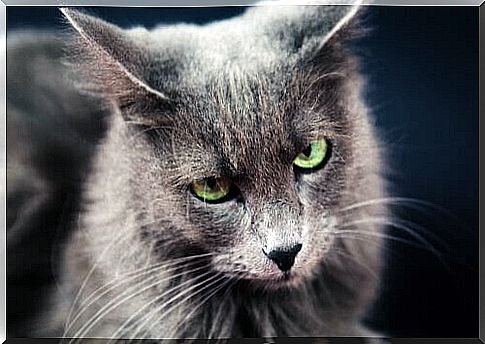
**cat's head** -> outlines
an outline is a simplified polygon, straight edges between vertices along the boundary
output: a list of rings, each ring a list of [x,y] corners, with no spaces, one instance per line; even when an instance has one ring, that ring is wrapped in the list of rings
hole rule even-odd
[[[273,6],[252,8],[239,17],[203,26],[187,25],[163,26],[150,31],[140,28],[125,30],[90,16],[68,9],[62,11],[78,33],[76,60],[84,77],[84,86],[101,95],[118,109],[112,128],[120,132],[114,145],[124,154],[109,163],[112,169],[128,170],[127,186],[134,198],[125,202],[136,212],[145,214],[152,224],[144,226],[140,249],[151,240],[168,241],[167,252],[192,246],[211,254],[211,268],[218,272],[271,285],[292,285],[315,272],[331,249],[337,227],[344,217],[340,212],[344,206],[381,191],[376,174],[379,166],[366,111],[359,98],[360,82],[355,63],[344,44],[353,32],[357,6]]]

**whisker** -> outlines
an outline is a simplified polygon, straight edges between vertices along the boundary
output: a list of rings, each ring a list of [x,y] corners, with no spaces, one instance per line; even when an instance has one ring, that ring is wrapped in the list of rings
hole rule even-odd
[[[220,273],[194,285],[188,289],[183,292],[172,298],[168,301],[158,307],[144,322],[139,328],[143,328],[153,315],[161,310],[166,306],[194,289],[211,280],[213,281],[195,292],[190,294],[170,308],[161,315],[146,329],[145,330],[140,338],[144,338],[154,325],[156,323],[157,323],[177,307],[187,301],[191,298],[214,284],[219,282],[226,277]],[[138,328],[135,334],[139,332]]]
[[[177,266],[178,265],[187,262],[186,267],[198,262],[199,261],[191,261],[197,258],[201,258],[212,255],[212,253],[206,253],[208,254],[203,254],[179,258],[173,260],[168,263],[158,263],[148,267],[144,267],[119,276],[115,279],[97,288],[87,296],[79,306],[80,309],[72,322],[76,321],[83,312],[95,302],[108,293],[118,287],[135,279],[166,268],[176,266],[176,268],[168,270],[169,271],[177,270],[185,265]],[[106,289],[104,292],[97,296],[95,295],[104,289]],[[154,278],[156,276],[152,276],[150,279]],[[95,300],[91,300],[94,296]],[[68,331],[65,328],[64,332]]]
[[[194,306],[192,310],[185,317],[186,321],[190,320],[191,318],[199,308],[209,301],[209,299],[226,286],[231,282],[233,282],[233,278],[228,278],[227,281],[226,281],[212,291],[207,294],[203,298],[198,304]],[[222,312],[222,308],[225,304],[221,302],[221,304],[217,313],[213,320],[214,323],[217,323],[219,319],[220,313]],[[173,331],[172,338],[178,332],[180,328],[183,323],[181,322],[180,322]],[[228,295],[229,289],[229,287],[227,291],[226,290],[225,296]]]
[[[73,313],[75,307],[85,288],[96,268],[104,256],[111,248],[125,240],[129,238],[129,234],[131,233],[131,230],[139,226],[143,226],[159,222],[159,220],[155,220],[145,223],[147,224],[138,224],[131,226],[127,228],[121,232],[112,240],[98,257],[84,278],[80,288],[79,289],[71,306],[67,317],[64,325],[64,329],[67,328]]]
[[[108,251],[116,244],[121,242],[129,237],[129,229],[120,233],[101,253],[98,258],[84,278],[80,288],[77,293],[71,306],[64,325],[64,333],[68,327],[75,307],[77,303],[89,280],[96,269],[101,260]]]
[[[381,204],[392,205],[397,205],[413,209],[428,214],[426,207],[433,209],[448,216],[453,219],[458,223],[460,223],[460,219],[450,211],[434,203],[419,199],[410,197],[382,197],[384,198],[379,198],[367,200],[355,203],[342,208],[337,212],[345,212],[359,208],[369,206]]]
[[[117,338],[119,334],[120,334],[124,331],[126,331],[130,328],[135,327],[136,323],[128,328],[126,328],[130,322],[131,322],[142,312],[147,308],[153,304],[161,300],[166,296],[171,293],[183,287],[188,284],[192,283],[200,278],[204,277],[210,273],[210,270],[204,273],[195,277],[196,278],[189,279],[180,284],[175,287],[168,290],[161,294],[156,297],[139,309],[134,313],[115,331],[111,337],[111,339]],[[144,318],[142,317],[139,321]]]
[[[217,313],[213,321],[213,324],[210,331],[208,335],[208,339],[214,338],[213,337],[214,332],[215,334],[216,328],[215,330],[216,324],[220,323],[219,317],[221,316],[223,308],[226,304],[227,299],[230,295],[231,288],[234,286],[237,280],[235,277],[231,277],[228,279],[228,283],[231,282],[230,285],[228,285],[221,302],[221,304]]]
[[[365,240],[375,244],[380,244],[380,242],[372,241],[372,237],[381,239],[385,239],[395,241],[406,244],[410,245],[410,246],[422,249],[427,249],[425,246],[419,245],[412,241],[407,240],[389,235],[375,232],[367,231],[344,230],[337,232],[333,233],[336,238],[347,238],[352,239]],[[348,235],[348,234],[353,234],[356,236]],[[357,236],[360,235],[360,237]]]
[[[420,249],[427,251],[431,250],[429,246],[424,245],[420,245],[415,242],[403,239],[404,238],[397,237],[390,235],[368,231],[346,230],[342,231],[333,233],[336,238],[340,238],[347,239],[367,241],[374,244],[384,245],[380,243],[372,240],[371,241],[372,237],[394,241],[405,244],[415,248]],[[431,251],[440,262],[444,268],[448,269],[448,265],[446,264],[444,259],[442,255],[438,251],[434,250],[435,251]]]
[[[99,321],[101,319],[112,310],[132,298],[155,286],[172,279],[186,274],[192,272],[207,268],[207,266],[203,266],[192,270],[183,272],[178,274],[172,275],[164,279],[151,283],[140,289],[140,284],[138,284],[120,294],[111,300],[94,314],[76,333],[73,337],[75,338],[82,337],[82,335],[90,331]],[[143,280],[141,285],[146,284],[149,280]],[[158,276],[153,276],[150,280]],[[68,342],[71,343],[72,341]]]
[[[101,290],[114,284],[126,281],[126,278],[133,279],[142,276],[151,272],[154,270],[158,271],[160,269],[165,268],[169,268],[177,266],[177,269],[182,267],[184,265],[176,266],[183,263],[192,264],[199,262],[195,259],[207,257],[214,255],[214,253],[206,253],[197,255],[182,257],[170,260],[169,262],[156,263],[137,269],[118,275],[117,275],[115,279],[99,287],[91,293],[88,297],[84,299],[81,306],[89,301],[90,297],[95,293]]]
[[[379,279],[379,275],[370,267],[362,262],[353,255],[348,253],[343,250],[335,248],[333,248],[332,251],[333,253],[342,257],[346,259],[350,259],[353,262],[357,264],[365,269],[377,280]],[[329,256],[332,257],[332,255]]]
[[[400,223],[396,221],[392,221],[386,218],[378,217],[374,217],[372,218],[367,218],[346,223],[340,226],[343,228],[347,228],[353,226],[365,224],[378,224],[387,225],[404,231],[416,239],[424,245],[434,254],[440,259],[442,259],[441,253],[436,249],[434,245],[430,243],[427,239],[415,231]]]

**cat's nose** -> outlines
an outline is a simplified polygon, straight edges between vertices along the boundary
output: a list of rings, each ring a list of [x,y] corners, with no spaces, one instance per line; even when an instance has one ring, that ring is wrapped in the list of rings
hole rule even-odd
[[[291,269],[294,264],[295,258],[298,253],[302,248],[302,244],[296,244],[290,247],[284,248],[273,249],[267,252],[263,249],[263,253],[274,262],[275,262],[278,267],[281,271],[285,272]]]

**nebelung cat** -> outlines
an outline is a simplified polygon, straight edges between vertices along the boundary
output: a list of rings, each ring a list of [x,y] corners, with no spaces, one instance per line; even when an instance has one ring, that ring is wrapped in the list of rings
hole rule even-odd
[[[360,32],[357,23],[358,6],[259,6],[250,8],[241,16],[200,26],[183,24],[146,29],[139,27],[126,30],[73,9],[61,9],[74,31],[68,36],[68,66],[57,65],[67,80],[58,86],[71,87],[102,102],[107,128],[96,150],[80,203],[79,218],[64,249],[60,291],[53,294],[49,320],[41,323],[41,335],[71,337],[140,338],[206,338],[300,336],[362,336],[370,334],[361,324],[361,318],[375,294],[381,263],[379,248],[382,226],[368,219],[386,217],[386,209],[374,200],[384,197],[381,155],[371,120],[361,97],[363,82],[359,74],[357,61],[346,44]]]

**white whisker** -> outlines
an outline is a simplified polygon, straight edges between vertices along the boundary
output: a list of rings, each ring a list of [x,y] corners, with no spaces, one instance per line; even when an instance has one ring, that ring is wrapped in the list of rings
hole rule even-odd
[[[117,338],[125,329],[139,314],[152,305],[160,301],[164,297],[173,292],[183,287],[188,284],[192,283],[200,278],[204,277],[210,273],[210,270],[204,273],[195,277],[196,278],[189,279],[180,284],[173,288],[169,289],[148,302],[134,313],[115,331],[111,337],[111,339]],[[136,325],[135,322],[130,328]],[[142,317],[140,320],[144,318]]]
[[[210,253],[203,254],[179,258],[166,263],[167,262],[155,264],[151,266],[138,269],[117,277],[117,278],[97,288],[87,296],[79,306],[79,309],[71,323],[74,323],[87,308],[88,308],[103,296],[107,294],[111,291],[124,284],[143,276],[168,268],[175,267],[166,271],[173,271],[184,267],[184,265],[177,266],[180,264],[186,263],[186,267],[198,262],[193,260],[213,255]],[[71,324],[65,328],[64,333],[65,333],[71,328]],[[98,294],[102,289],[106,289],[102,294]],[[150,280],[157,276],[152,276],[149,280]],[[94,298],[94,300],[90,299]]]
[[[140,325],[135,333],[136,334],[145,326],[152,316],[174,301],[193,290],[196,289],[196,291],[190,294],[156,318],[148,328],[146,328],[144,332],[140,338],[144,338],[154,325],[157,323],[177,307],[187,301],[191,298],[214,284],[219,282],[225,278],[227,278],[219,273],[205,280],[194,285],[180,293],[161,305],[156,308],[144,322]],[[210,281],[211,279],[212,282],[202,287],[201,289],[197,290],[197,288],[206,283]]]
[[[186,320],[188,320],[192,318],[192,317],[198,309],[200,309],[203,305],[209,301],[209,299],[226,286],[231,282],[234,281],[230,278],[212,291],[207,294],[202,299],[198,304],[194,306],[190,313],[188,313],[185,317]],[[213,320],[214,323],[218,323],[220,314],[222,311],[222,307],[223,309],[224,304],[222,301],[221,304],[217,313]],[[176,334],[183,323],[179,323],[174,330],[174,334]],[[228,288],[225,295],[229,292],[230,289]],[[210,334],[209,337],[210,339]]]
[[[421,235],[415,231],[402,224],[397,222],[398,221],[393,221],[387,218],[379,217],[374,217],[370,218],[366,218],[359,220],[355,220],[351,222],[346,223],[340,226],[342,228],[346,228],[366,224],[370,224],[387,225],[404,231],[416,239],[424,245],[428,249],[439,258],[441,259],[441,253],[425,238]]]
[[[138,283],[111,300],[94,314],[76,333],[73,338],[83,337],[86,332],[87,333],[106,315],[112,310],[129,300],[138,295],[164,282],[180,276],[206,268],[208,266],[202,266],[192,270],[183,272],[178,274],[172,275],[164,279],[151,283],[140,289]],[[141,285],[146,284],[148,280],[144,280]],[[158,276],[153,276],[150,280],[157,277]]]

